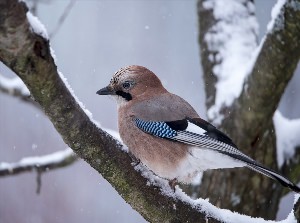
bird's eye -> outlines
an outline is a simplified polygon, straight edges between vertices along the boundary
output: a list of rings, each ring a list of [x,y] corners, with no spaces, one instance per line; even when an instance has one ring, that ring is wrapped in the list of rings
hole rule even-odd
[[[126,82],[125,81],[122,85],[124,89],[129,89],[131,85],[129,84],[131,83]]]

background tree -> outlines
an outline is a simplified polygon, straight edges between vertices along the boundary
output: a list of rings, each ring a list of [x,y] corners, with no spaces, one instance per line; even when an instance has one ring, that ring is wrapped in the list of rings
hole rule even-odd
[[[215,90],[207,89],[207,105],[209,109],[209,118],[225,129],[234,139],[240,147],[249,149],[248,153],[262,162],[277,168],[274,160],[275,136],[272,132],[272,116],[289,79],[293,73],[299,58],[298,40],[299,36],[297,1],[287,1],[276,18],[274,25],[270,25],[269,33],[255,56],[250,54],[255,48],[256,34],[252,1],[231,1],[229,9],[226,13],[222,13],[222,1],[199,1],[198,5],[201,30],[200,40],[203,64],[206,80],[212,86],[217,86]],[[161,195],[155,186],[148,187],[145,180],[133,168],[127,154],[117,149],[121,146],[107,135],[92,122],[81,109],[81,105],[71,95],[62,82],[51,54],[47,37],[33,18],[25,14],[27,10],[23,3],[15,1],[1,1],[0,15],[3,19],[0,26],[3,31],[0,37],[0,58],[5,64],[21,77],[35,99],[41,106],[65,141],[76,153],[104,176],[116,189],[125,200],[148,220],[153,222],[174,221],[203,221],[206,217],[207,211],[215,221],[225,220],[225,214],[217,209],[207,210],[208,204],[201,200],[195,202],[193,207],[186,203],[187,199],[183,203],[180,191],[170,197]],[[216,204],[253,215],[258,215],[273,218],[279,202],[279,197],[283,194],[282,187],[267,179],[248,172],[231,171],[215,171],[202,184],[201,192],[210,197]],[[224,94],[221,79],[231,79],[227,76],[229,72],[237,79],[238,72],[244,74],[239,83],[235,82],[235,86],[240,87],[241,92],[236,91],[224,101],[217,96]],[[282,171],[292,167],[298,163],[297,156],[282,165]],[[237,42],[237,46],[242,52],[231,51],[232,41]],[[9,169],[13,166],[1,164],[2,173]],[[13,94],[26,98],[22,91],[13,91]],[[274,117],[282,124],[285,119],[278,114]],[[252,64],[243,64],[246,68],[242,68],[241,63],[252,59]],[[271,199],[273,205],[268,207],[262,206]],[[293,47],[289,43],[289,38],[293,38]],[[237,216],[230,214],[231,220]],[[244,180],[236,181],[237,177]],[[68,151],[67,157],[72,156]],[[234,63],[238,66],[234,70]],[[289,75],[282,75],[283,71]],[[160,182],[159,186],[167,182]],[[229,60],[236,56],[234,61]],[[155,179],[153,184],[158,185]],[[261,205],[259,209],[253,208]],[[289,55],[291,59],[286,60]],[[236,20],[241,17],[241,21]],[[222,200],[217,199],[221,196]],[[251,193],[242,193],[246,191]]]
[[[291,127],[285,124],[279,112],[275,113],[286,86],[296,70],[300,54],[300,26],[299,21],[300,17],[299,8],[294,6],[299,5],[299,1],[278,1],[272,12],[273,17],[268,25],[266,34],[259,46],[257,46],[257,24],[255,20],[254,1],[243,1],[199,1],[198,6],[200,33],[199,41],[201,46],[201,56],[206,86],[208,117],[228,133],[242,150],[260,162],[282,173],[295,181],[299,181],[299,151],[295,149],[299,144],[298,140],[293,139],[294,135],[287,136],[282,134],[282,128],[287,130]],[[279,200],[287,191],[278,184],[252,172],[244,170],[234,170],[230,171],[215,171],[205,174],[201,191],[202,196],[209,195],[210,201],[221,206],[254,216],[263,216],[267,218],[274,218],[277,212]],[[283,156],[282,151],[294,151],[291,156],[285,157],[278,166],[277,158]],[[295,143],[276,144],[276,136],[278,141],[282,140],[293,141]],[[232,198],[233,195],[238,197],[238,200]],[[225,10],[227,4],[231,5]],[[274,129],[273,119],[276,125]]]

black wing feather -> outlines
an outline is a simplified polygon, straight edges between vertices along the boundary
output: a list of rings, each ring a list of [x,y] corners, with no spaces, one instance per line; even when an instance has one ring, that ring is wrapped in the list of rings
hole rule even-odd
[[[165,123],[174,130],[178,131],[181,130],[181,131],[186,130],[186,129],[188,126],[188,120],[186,119],[181,119],[183,120],[179,120],[166,122]]]

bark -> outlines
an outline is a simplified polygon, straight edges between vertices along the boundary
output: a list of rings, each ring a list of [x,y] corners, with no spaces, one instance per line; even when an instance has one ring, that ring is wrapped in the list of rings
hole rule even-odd
[[[278,170],[276,159],[276,138],[272,122],[272,118],[284,91],[295,70],[300,57],[300,12],[299,7],[292,7],[300,4],[300,0],[288,0],[282,9],[272,31],[267,34],[252,71],[245,82],[243,90],[241,94],[230,107],[223,108],[221,112],[225,117],[220,127],[229,135],[242,151],[269,167]],[[225,208],[233,210],[253,216],[259,216],[274,219],[278,208],[279,200],[284,191],[281,185],[267,178],[246,170],[216,171],[211,173],[205,174],[201,190],[201,195],[209,197],[211,202]],[[204,39],[205,32],[216,22],[211,11],[207,11],[202,7],[203,1],[199,0],[198,5],[199,21],[200,31],[199,40],[201,47],[202,62],[204,69],[204,77],[207,85],[215,81],[213,70],[215,63],[205,58],[210,53]],[[208,108],[214,104],[215,96],[215,89],[206,88],[207,99],[206,103]],[[290,167],[296,168],[297,174],[293,174],[290,179],[296,182],[299,181],[299,163]],[[239,198],[239,204],[234,198]],[[213,21],[206,22],[207,18]]]
[[[199,37],[199,41],[201,57],[201,63],[203,71],[204,83],[205,90],[206,94],[206,107],[209,108],[214,104],[216,94],[216,90],[215,85],[217,81],[217,77],[213,74],[213,68],[216,64],[216,61],[215,63],[210,60],[209,59],[209,55],[211,54],[215,56],[217,52],[213,52],[208,49],[208,47],[207,42],[203,39],[205,38],[205,34],[209,31],[210,28],[216,24],[216,20],[214,18],[212,10],[208,10],[203,8],[203,1],[199,0],[197,5],[198,9]]]

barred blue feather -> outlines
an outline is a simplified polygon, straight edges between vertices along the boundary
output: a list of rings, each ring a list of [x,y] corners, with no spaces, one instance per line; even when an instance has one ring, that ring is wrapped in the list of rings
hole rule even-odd
[[[139,128],[145,132],[161,138],[171,138],[176,136],[177,134],[177,132],[170,127],[164,122],[154,121],[146,121],[136,118],[135,117],[135,122],[138,128]]]

